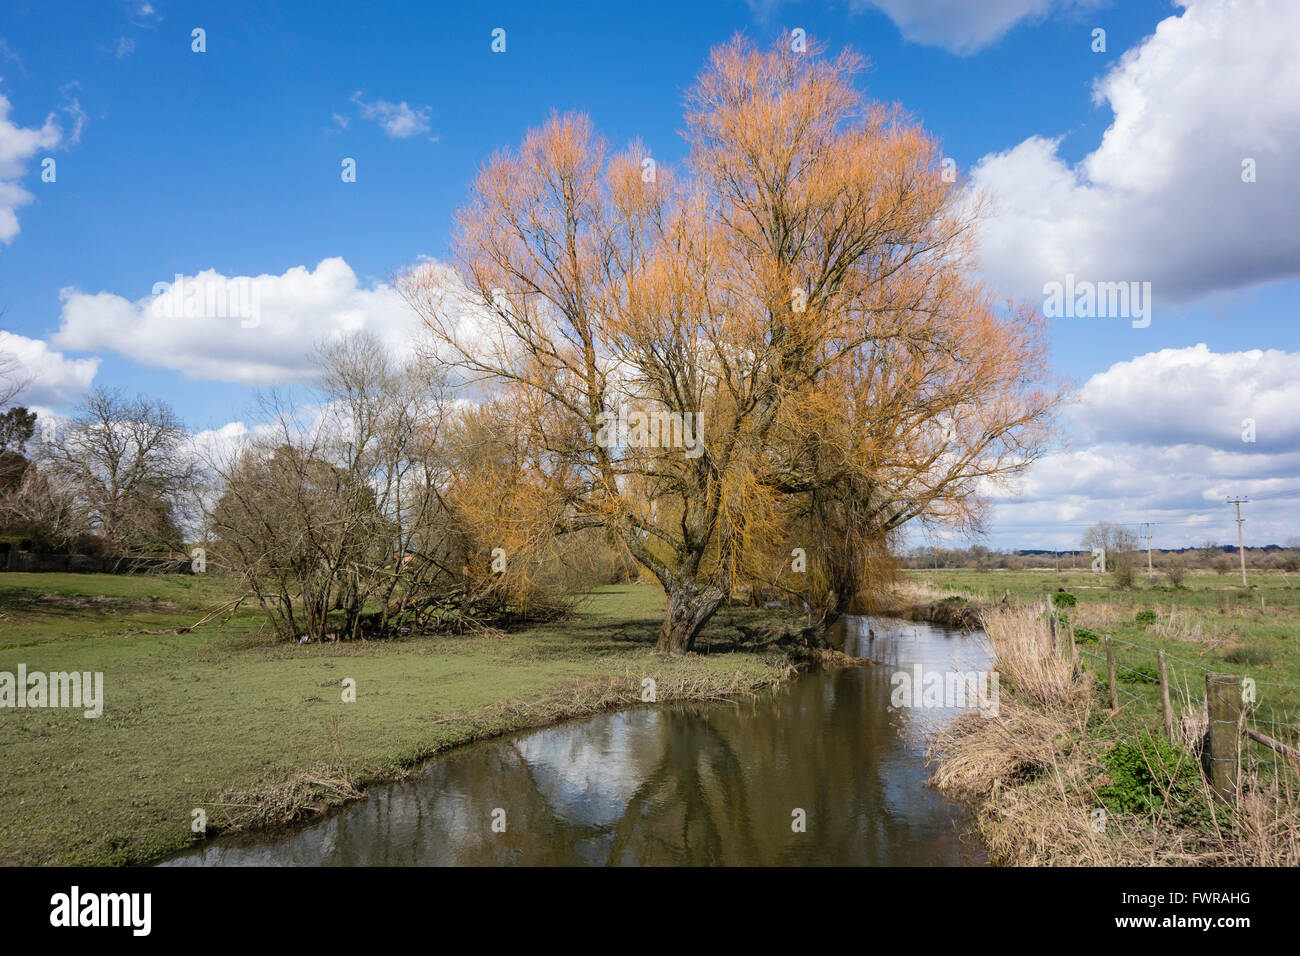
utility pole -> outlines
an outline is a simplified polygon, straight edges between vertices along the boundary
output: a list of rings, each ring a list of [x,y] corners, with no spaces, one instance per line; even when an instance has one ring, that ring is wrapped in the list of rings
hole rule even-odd
[[[1247,502],[1248,498],[1239,498],[1233,499],[1229,498],[1227,503],[1233,503],[1236,508],[1236,520],[1238,525],[1239,537],[1239,549],[1242,579],[1243,588],[1247,586],[1246,567],[1244,553],[1244,537],[1242,528],[1243,520],[1241,516],[1241,504]]]
[[[1145,522],[1147,543],[1148,559],[1148,573],[1150,577],[1153,573],[1151,547],[1151,522]]]

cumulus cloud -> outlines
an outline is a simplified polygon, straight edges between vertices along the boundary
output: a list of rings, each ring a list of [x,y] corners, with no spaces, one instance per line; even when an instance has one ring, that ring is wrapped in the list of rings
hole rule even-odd
[[[1072,547],[1089,523],[1101,520],[1126,522],[1155,521],[1161,529],[1157,546],[1175,547],[1236,537],[1232,511],[1224,503],[1228,495],[1267,495],[1300,487],[1300,353],[1274,350],[1213,353],[1203,344],[1183,349],[1167,349],[1115,364],[1087,380],[1065,417],[1074,446],[1039,460],[1014,486],[988,489],[996,507],[991,529],[1004,545],[1023,547]],[[1248,540],[1257,544],[1280,543],[1300,533],[1293,502],[1261,500],[1251,507]],[[1253,432],[1242,427],[1245,418],[1253,420]]]
[[[1060,138],[1034,136],[1006,151],[984,157],[972,172],[972,185],[990,198],[994,210],[983,231],[982,258],[989,281],[1011,295],[1040,297],[1045,283],[1071,274],[1090,281],[1151,281],[1159,320],[1160,303],[1178,303],[1217,290],[1239,289],[1300,276],[1300,231],[1294,227],[1294,210],[1300,207],[1300,179],[1294,175],[1294,159],[1300,149],[1300,59],[1294,55],[1294,37],[1300,34],[1300,4],[1279,4],[1264,0],[1175,0],[1186,9],[1169,18],[1094,84],[1094,104],[1108,106],[1114,115],[1097,149],[1072,166],[1059,156]],[[1246,161],[1253,161],[1255,182],[1242,181]]]
[[[11,356],[17,359],[18,366],[13,377],[29,383],[15,400],[29,406],[53,406],[69,404],[77,401],[89,390],[100,364],[100,358],[69,359],[43,341],[0,330],[0,356]]]
[[[217,468],[228,466],[245,449],[253,442],[273,432],[274,425],[261,423],[250,426],[242,421],[233,421],[217,428],[200,430],[191,434],[188,444],[188,449],[198,461]]]
[[[0,243],[11,243],[20,230],[16,212],[18,208],[32,201],[33,196],[18,183],[26,171],[28,161],[41,151],[54,149],[61,143],[63,133],[52,112],[47,116],[42,126],[28,128],[17,125],[9,117],[12,103],[0,94]]]
[[[395,104],[382,99],[372,102],[366,102],[362,97],[361,90],[353,94],[352,101],[357,104],[363,118],[377,122],[390,139],[405,139],[416,135],[429,133],[432,111],[430,106],[412,107],[405,101]],[[335,122],[340,118],[335,113]]]
[[[1300,354],[1276,350],[1255,350],[1222,354],[1212,352],[1204,343],[1190,348],[1168,349],[1123,361],[1092,377],[1081,391],[1081,404],[1075,414],[1080,440],[1099,442],[1131,442],[1170,445],[1186,444],[1240,453],[1249,422],[1255,452],[1300,449]]]
[[[260,386],[308,382],[313,376],[312,358],[315,347],[361,329],[375,334],[397,356],[412,354],[422,327],[417,317],[391,286],[382,282],[366,288],[343,258],[329,258],[312,269],[301,265],[278,275],[228,277],[209,269],[192,276],[168,277],[155,286],[158,292],[133,301],[108,291],[92,294],[64,288],[59,329],[51,339],[57,347],[78,351],[112,351],[146,365],[176,370],[191,378]]]

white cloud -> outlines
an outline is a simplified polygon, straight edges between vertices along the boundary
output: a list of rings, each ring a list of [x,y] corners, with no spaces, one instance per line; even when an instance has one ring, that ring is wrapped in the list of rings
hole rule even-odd
[[[30,383],[16,399],[22,405],[58,406],[76,402],[89,390],[100,364],[100,358],[69,359],[43,342],[0,329],[0,355],[7,354],[15,356],[23,368],[17,373],[20,380],[28,379]]]
[[[404,139],[416,135],[429,133],[432,110],[430,106],[412,107],[405,101],[395,104],[381,99],[369,104],[363,100],[361,90],[353,94],[352,101],[358,105],[363,118],[376,121],[390,139]],[[336,123],[339,117],[335,113]]]
[[[256,424],[250,427],[240,420],[226,424],[218,428],[201,430],[192,434],[189,441],[189,448],[201,462],[220,467],[228,465],[253,441],[268,434],[273,430],[273,426],[268,424]]]
[[[1240,453],[1243,445],[1243,421],[1254,422],[1254,452],[1300,450],[1300,353],[1277,350],[1256,350],[1221,354],[1212,352],[1203,343],[1190,348],[1162,350],[1119,363],[1092,377],[1081,391],[1082,405],[1076,415],[1081,440],[1195,445]]]
[[[961,55],[968,55],[993,44],[1020,23],[1040,20],[1053,13],[1071,9],[1096,6],[1106,0],[848,0],[849,9],[856,12],[877,9],[891,19],[906,41],[938,46]],[[760,22],[767,23],[782,5],[782,0],[746,0],[751,12]]]
[[[1041,19],[1054,9],[1078,5],[1060,0],[983,0],[974,4],[968,0],[854,0],[851,6],[857,9],[873,7],[882,11],[893,21],[905,39],[913,42],[939,46],[957,54],[970,54],[995,42],[1022,21]]]
[[[79,143],[82,132],[88,121],[88,116],[73,93],[81,87],[79,82],[74,81],[59,87],[65,99],[65,104],[60,108],[72,119],[72,130],[62,136],[60,148],[68,148]]]
[[[117,59],[121,60],[132,54],[136,48],[136,43],[134,39],[127,37],[120,37],[116,39],[114,50],[114,55]]]
[[[60,144],[63,133],[51,112],[41,127],[23,128],[10,120],[11,102],[0,94],[0,243],[10,243],[20,230],[16,210],[34,199],[18,182],[26,171],[27,161],[43,150],[52,150]],[[78,122],[77,131],[79,135],[80,126]]]
[[[12,62],[16,65],[20,73],[24,75],[28,75],[23,61],[20,55],[12,49],[4,38],[0,38],[0,59]]]
[[[1300,57],[1295,57],[1295,37],[1300,35],[1300,4],[1250,0],[1175,0],[1187,8],[1160,23],[1155,33],[1129,52],[1094,87],[1094,103],[1109,105],[1114,116],[1097,149],[1072,167],[1059,156],[1060,140],[1035,136],[1006,151],[984,157],[973,171],[971,184],[993,200],[993,214],[983,230],[982,256],[985,273],[993,284],[1008,294],[1040,298],[1044,283],[1070,275],[1096,281],[1152,281],[1157,321],[1161,304],[1184,301],[1217,290],[1231,290],[1300,276],[1300,232],[1294,225],[1294,210],[1300,207],[1300,183],[1294,159],[1300,152]],[[1254,159],[1258,181],[1242,181],[1243,160]]]
[[[320,261],[314,270],[299,265],[279,276],[227,277],[210,269],[182,279],[184,289],[222,288],[234,281],[247,283],[255,290],[256,320],[241,317],[231,308],[223,318],[216,309],[191,317],[166,315],[165,298],[156,308],[153,294],[133,301],[108,291],[91,294],[72,289],[62,290],[61,326],[51,340],[61,348],[78,351],[113,351],[146,365],[177,370],[187,377],[259,386],[307,382],[313,377],[312,357],[315,346],[354,331],[366,330],[378,336],[397,357],[410,354],[423,327],[415,314],[391,286],[381,283],[365,288],[342,257]],[[174,276],[160,280],[174,284]]]
[[[136,26],[153,27],[162,21],[163,16],[149,0],[125,0],[127,18]]]
[[[996,505],[991,530],[1002,545],[1017,547],[1072,547],[1089,524],[1102,519],[1132,523],[1154,520],[1160,528],[1158,546],[1176,547],[1201,543],[1204,539],[1235,540],[1233,513],[1224,503],[1227,495],[1261,495],[1300,487],[1300,353],[1274,350],[1214,353],[1203,344],[1183,349],[1168,349],[1116,364],[1087,380],[1065,418],[1077,446],[1040,459],[1013,488],[990,489]],[[1247,539],[1255,544],[1280,543],[1300,532],[1294,500],[1264,501],[1251,505]],[[1255,442],[1242,440],[1244,418],[1255,419]]]

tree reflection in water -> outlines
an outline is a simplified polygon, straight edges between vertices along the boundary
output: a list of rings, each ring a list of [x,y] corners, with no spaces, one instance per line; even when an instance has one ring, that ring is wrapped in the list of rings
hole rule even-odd
[[[925,785],[924,744],[917,720],[944,720],[952,714],[890,710],[891,674],[916,662],[935,670],[984,666],[983,641],[922,624],[874,621],[876,640],[859,648],[880,662],[876,666],[805,675],[778,691],[733,703],[663,705],[604,715],[467,747],[435,760],[421,778],[374,789],[370,797],[304,829],[218,840],[202,850],[174,860],[176,864],[394,865],[627,865],[754,865],[781,864],[875,865],[946,865],[982,861],[973,843],[960,838],[965,813]],[[791,830],[794,809],[806,811],[806,833]],[[492,832],[493,810],[505,809],[506,831]]]

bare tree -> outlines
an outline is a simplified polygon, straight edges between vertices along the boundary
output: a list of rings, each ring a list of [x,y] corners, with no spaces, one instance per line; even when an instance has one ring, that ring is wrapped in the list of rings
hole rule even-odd
[[[440,382],[440,370],[426,363],[397,364],[377,339],[360,333],[318,350],[319,384],[308,405],[296,407],[271,394],[263,399],[272,427],[210,466],[219,476],[219,495],[208,516],[214,560],[245,580],[283,637],[347,638],[390,633],[396,625],[477,626],[478,621],[517,614],[540,616],[568,606],[556,596],[569,568],[582,563],[573,556],[544,551],[554,519],[522,522],[518,518],[534,487],[520,478],[528,469],[518,437],[508,426],[508,417],[489,407],[451,408]]]
[[[1081,541],[1082,547],[1090,550],[1096,548],[1104,549],[1106,570],[1112,574],[1115,583],[1121,587],[1132,587],[1136,560],[1135,552],[1138,546],[1138,536],[1131,528],[1107,521],[1102,521],[1095,524],[1086,531]]]
[[[0,497],[0,524],[16,533],[31,538],[35,550],[59,550],[68,548],[90,531],[90,521],[76,487],[70,480],[29,466],[24,472],[16,485]]]
[[[34,379],[17,356],[12,353],[0,352],[0,411],[10,405],[18,396]]]
[[[109,552],[128,554],[178,549],[182,543],[179,506],[195,479],[196,467],[189,450],[190,435],[169,405],[161,400],[142,396],[127,398],[122,391],[97,388],[88,395],[71,420],[41,444],[39,456],[41,466],[76,494],[94,532],[102,537]]]

